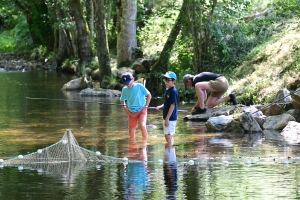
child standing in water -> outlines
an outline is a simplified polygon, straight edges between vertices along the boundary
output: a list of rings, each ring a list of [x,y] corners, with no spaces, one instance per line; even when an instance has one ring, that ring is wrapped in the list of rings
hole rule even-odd
[[[168,144],[173,145],[174,141],[173,136],[175,133],[176,126],[178,115],[177,116],[178,98],[178,92],[175,86],[176,81],[177,77],[175,73],[170,71],[163,75],[164,79],[163,80],[166,86],[166,90],[164,94],[164,102],[161,106],[157,106],[157,110],[163,109],[163,120],[164,118],[163,125],[165,137],[165,138]]]

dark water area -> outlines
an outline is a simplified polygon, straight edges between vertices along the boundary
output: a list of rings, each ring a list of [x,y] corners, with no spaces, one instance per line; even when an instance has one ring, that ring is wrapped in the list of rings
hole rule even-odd
[[[141,137],[141,132],[137,130],[137,143],[131,144],[128,140],[127,117],[119,105],[119,98],[108,99],[104,98],[78,97],[78,91],[67,92],[60,90],[62,85],[75,77],[48,71],[38,71],[34,72],[8,72],[0,73],[0,158],[5,160],[22,155],[26,155],[51,145],[59,141],[67,129],[71,130],[80,146],[92,151],[99,151],[104,155],[132,160],[138,160],[142,162],[116,163],[112,162],[68,164],[41,167],[31,166],[6,166],[0,163],[0,199],[141,199],[299,199],[299,183],[300,177],[299,166],[300,154],[298,146],[287,146],[275,141],[266,141],[262,134],[247,135],[228,133],[213,133],[207,132],[203,122],[183,121],[185,114],[180,112],[173,147],[166,146],[162,128],[162,113],[155,110],[148,110],[149,139],[145,141]],[[149,106],[156,106],[162,103],[162,99],[154,99]],[[189,110],[193,106],[179,104],[179,109]]]

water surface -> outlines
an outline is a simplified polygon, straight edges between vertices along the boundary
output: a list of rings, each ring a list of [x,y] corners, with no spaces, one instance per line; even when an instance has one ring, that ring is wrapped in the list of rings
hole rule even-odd
[[[102,98],[78,97],[78,91],[67,92],[59,90],[62,85],[75,77],[47,71],[37,71],[35,72],[14,72],[0,73],[0,158],[5,159],[28,154],[51,145],[59,141],[67,129],[71,130],[81,147],[94,151],[99,151],[103,154],[119,158],[125,158],[142,161],[127,164],[119,163],[101,163],[67,164],[54,167],[41,168],[33,166],[6,166],[0,165],[0,199],[177,199],[299,199],[299,168],[298,159],[287,159],[300,157],[298,146],[286,146],[274,141],[268,141],[260,134],[247,135],[227,133],[211,133],[206,131],[204,123],[186,121],[182,120],[186,113],[180,113],[173,147],[166,146],[162,130],[162,113],[154,110],[148,110],[148,124],[158,126],[149,130],[149,139],[145,142],[137,130],[137,144],[129,144],[127,130],[127,117],[120,107],[118,98],[108,99]],[[162,104],[161,99],[151,101],[151,106]],[[190,110],[191,105],[180,105],[179,109],[185,109]],[[30,99],[25,97],[39,98],[41,99]]]

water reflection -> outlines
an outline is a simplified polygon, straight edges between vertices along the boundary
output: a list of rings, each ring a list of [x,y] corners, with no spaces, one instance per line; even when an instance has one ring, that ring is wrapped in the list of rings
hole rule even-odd
[[[177,180],[177,164],[175,148],[171,145],[167,143],[165,146],[165,157],[164,155],[165,161],[163,165],[164,174],[164,178],[166,190],[166,199],[168,199],[172,200],[176,199],[176,193],[178,189]]]
[[[143,140],[139,143],[130,141],[129,139],[128,146],[128,159],[133,160],[133,162],[131,162],[126,165],[125,166],[122,173],[123,174],[124,198],[125,199],[130,199],[143,198],[148,191],[149,178],[148,175],[148,170],[147,159],[148,161],[147,152],[147,139],[141,139]]]

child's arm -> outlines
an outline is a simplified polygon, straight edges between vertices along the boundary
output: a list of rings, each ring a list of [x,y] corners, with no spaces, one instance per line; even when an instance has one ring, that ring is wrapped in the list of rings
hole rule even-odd
[[[165,119],[165,126],[169,126],[169,119],[172,114],[175,107],[175,106],[174,102],[173,104],[171,104],[169,109],[168,112],[168,113]]]

